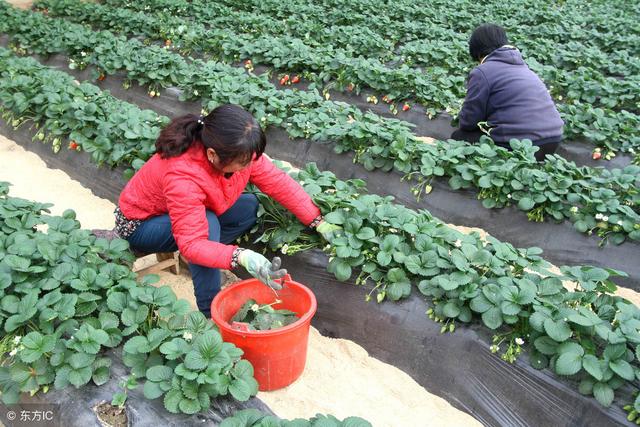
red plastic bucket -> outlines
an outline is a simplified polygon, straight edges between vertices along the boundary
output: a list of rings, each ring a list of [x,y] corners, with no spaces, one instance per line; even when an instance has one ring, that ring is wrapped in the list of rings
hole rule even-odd
[[[244,351],[244,358],[253,364],[255,377],[259,385],[259,390],[266,391],[282,388],[294,382],[302,373],[305,367],[310,323],[317,309],[317,302],[314,294],[305,286],[294,281],[287,275],[282,289],[277,291],[277,297],[271,289],[256,279],[245,280],[229,286],[218,293],[212,301],[211,310],[212,319],[219,327],[223,340],[234,344]],[[232,328],[228,322],[248,299],[254,299],[259,304],[271,304],[278,298],[282,303],[273,305],[273,309],[287,309],[297,313],[299,320],[294,323],[278,329],[265,331],[240,331]]]

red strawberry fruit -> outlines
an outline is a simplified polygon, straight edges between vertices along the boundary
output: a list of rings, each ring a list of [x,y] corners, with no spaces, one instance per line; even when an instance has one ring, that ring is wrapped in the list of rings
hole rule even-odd
[[[597,148],[593,151],[592,156],[593,160],[598,160],[602,158],[601,148]]]

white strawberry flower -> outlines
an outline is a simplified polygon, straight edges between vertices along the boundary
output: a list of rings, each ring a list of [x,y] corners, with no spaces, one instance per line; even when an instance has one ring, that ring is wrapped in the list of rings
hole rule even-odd
[[[599,213],[595,215],[595,218],[599,220],[603,218],[603,215]]]
[[[19,344],[19,341],[20,343],[22,337],[20,336],[15,336],[13,340],[14,344]]]
[[[609,218],[608,216],[602,216],[602,220],[605,222],[608,222]]]
[[[507,198],[510,199],[512,198],[512,195],[511,194],[507,194]]]
[[[259,311],[259,306],[258,304],[254,304],[251,306],[251,310],[255,312]]]
[[[570,208],[570,212],[575,213],[579,212],[578,211],[578,207],[576,206],[574,206]]]
[[[17,354],[18,350],[19,349],[15,348],[8,354],[13,357],[14,356]]]
[[[191,333],[189,332],[184,332],[183,337],[186,341],[188,341],[192,340],[193,337]]]
[[[457,239],[454,244],[456,247],[460,248],[462,245],[462,243],[460,239]]]
[[[281,253],[286,255],[289,248],[288,244],[284,244],[281,249]]]
[[[523,339],[519,337],[518,336],[515,340],[515,342],[516,344],[521,346],[522,345],[525,343]]]

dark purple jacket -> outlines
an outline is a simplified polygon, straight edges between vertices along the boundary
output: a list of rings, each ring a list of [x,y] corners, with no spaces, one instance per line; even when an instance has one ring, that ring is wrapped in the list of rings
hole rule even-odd
[[[490,135],[495,142],[507,142],[513,138],[544,142],[550,140],[559,141],[563,132],[563,122],[545,85],[535,73],[529,69],[518,50],[510,47],[502,47],[489,54],[483,63],[472,70],[467,81],[467,94],[459,116],[460,128],[466,131],[476,130],[479,122],[487,122],[491,128]]]

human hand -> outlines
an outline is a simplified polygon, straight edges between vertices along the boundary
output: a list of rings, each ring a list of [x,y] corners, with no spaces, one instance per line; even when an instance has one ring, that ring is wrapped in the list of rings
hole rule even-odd
[[[251,250],[245,249],[240,252],[238,259],[238,264],[244,267],[252,276],[273,289],[278,290],[282,288],[282,285],[275,280],[282,279],[287,273],[287,269],[281,269],[281,259],[275,256],[271,262],[264,256]]]

